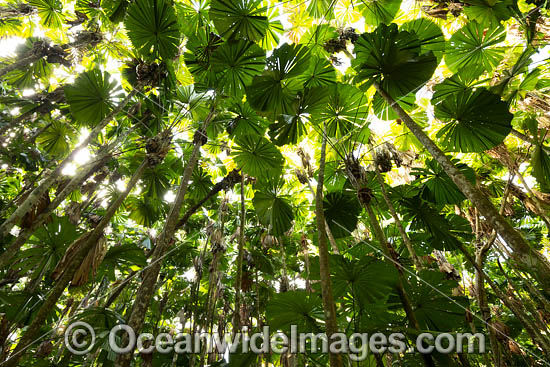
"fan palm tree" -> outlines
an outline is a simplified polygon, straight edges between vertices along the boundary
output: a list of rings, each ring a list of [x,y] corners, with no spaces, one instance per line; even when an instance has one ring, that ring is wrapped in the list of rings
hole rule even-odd
[[[0,366],[62,365],[169,366],[448,366],[541,366],[550,358],[550,261],[548,257],[550,205],[549,72],[546,54],[548,7],[543,1],[480,1],[321,0],[276,2],[257,0],[106,0],[102,1],[32,0],[27,3],[9,0],[0,6],[0,44],[5,47],[0,63],[0,229]],[[136,333],[217,332],[231,337],[247,326],[251,333],[270,325],[272,331],[325,332],[328,336],[401,332],[412,347],[418,334],[482,332],[488,336],[488,353],[459,351],[429,354],[368,350],[361,361],[352,353],[291,352],[186,354],[131,351],[116,355],[109,345],[108,330],[127,323]],[[72,354],[58,335],[76,320],[92,324],[98,337],[85,355]]]

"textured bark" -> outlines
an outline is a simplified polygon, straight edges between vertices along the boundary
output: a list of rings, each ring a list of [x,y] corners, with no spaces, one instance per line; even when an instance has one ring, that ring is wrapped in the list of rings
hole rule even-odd
[[[0,69],[0,77],[1,77],[10,72],[14,70],[25,68],[26,66],[39,60],[46,56],[47,52],[46,50],[42,51],[36,53],[32,52],[31,53],[20,58],[16,61]]]
[[[193,207],[189,208],[179,221],[178,220],[177,229],[181,229],[187,222],[192,215],[198,211],[207,201],[211,199],[216,195],[223,190],[227,190],[233,187],[236,183],[241,181],[241,176],[236,169],[229,173],[209,191],[207,195],[196,204]]]
[[[138,271],[134,270],[125,278],[111,294],[103,306],[105,309],[109,308],[112,304],[120,295],[130,282],[130,280],[134,277],[137,272]]]
[[[129,102],[138,92],[142,87],[138,85],[119,103],[115,109],[110,113],[92,130],[87,138],[78,146],[60,163],[56,167],[48,176],[43,179],[40,183],[31,193],[23,203],[21,203],[11,216],[3,222],[0,228],[0,238],[6,236],[17,222],[21,220],[25,214],[29,212],[38,201],[50,188],[58,178],[66,164],[72,162],[75,157],[81,148],[85,147],[96,139],[103,129]]]
[[[222,201],[219,210],[219,230],[214,229],[210,237],[212,258],[209,270],[208,292],[206,302],[206,312],[204,325],[206,332],[211,333],[214,331],[212,330],[215,316],[216,306],[218,299],[221,282],[222,273],[219,269],[220,262],[224,255],[226,250],[224,232],[224,218],[225,210],[221,208],[227,204]],[[200,359],[199,366],[203,366],[207,355],[206,346],[204,344]],[[208,354],[207,364],[210,365],[215,361],[216,351]]]
[[[80,267],[82,262],[92,248],[103,234],[104,230],[110,222],[117,210],[140,178],[147,166],[147,161],[146,159],[136,171],[130,180],[126,188],[108,207],[103,218],[92,232],[84,234],[88,237],[61,276],[55,284],[53,288],[17,345],[13,353],[3,366],[8,367],[16,367],[18,364],[26,349],[38,340],[37,338],[41,327],[54,308],[62,294],[73,278],[75,271]]]
[[[475,260],[465,247],[461,243],[460,250],[468,261],[473,265],[475,269],[484,279],[490,286],[497,296],[504,304],[518,319],[535,344],[537,345],[543,350],[547,357],[550,356],[550,341],[539,333],[541,332],[534,323],[529,319],[521,302],[516,299],[509,296],[503,292],[500,288],[478,265]],[[502,334],[503,333],[495,328],[496,333]],[[508,340],[509,336],[504,335]]]
[[[333,236],[329,226],[325,219],[325,227],[327,236],[329,241],[331,245],[332,251],[336,254],[340,254],[339,249]],[[307,184],[314,198],[315,196],[316,198],[316,193],[308,180]]]
[[[503,346],[499,343],[495,327],[492,321],[492,317],[488,302],[487,294],[485,290],[485,284],[483,274],[476,270],[475,285],[476,283],[476,296],[481,313],[482,318],[485,323],[493,353],[490,353],[495,366],[500,367],[504,365],[503,354]],[[480,250],[476,252],[476,258],[475,260],[479,268],[482,269],[487,254],[492,242],[493,242],[496,237],[496,232],[494,235]]]
[[[89,31],[82,31],[76,35],[74,42],[60,45],[51,45],[46,41],[43,40],[35,41],[31,50],[14,62],[0,69],[0,77],[16,69],[23,69],[36,62],[44,58],[49,63],[61,64],[67,67],[71,67],[71,63],[67,58],[67,50],[71,48],[81,49],[85,47],[94,47],[103,39],[100,33]]]
[[[92,172],[105,165],[110,158],[108,154],[100,157],[100,161],[88,165],[79,171],[55,198],[33,221],[30,227],[21,231],[15,240],[2,254],[0,258],[0,270],[10,264],[12,259],[17,253],[21,247],[30,237],[50,216],[53,211],[75,190],[87,179]]]
[[[405,290],[404,285],[406,282],[403,272],[404,267],[400,262],[396,251],[388,242],[378,221],[375,214],[372,209],[370,203],[361,202],[367,211],[372,228],[375,235],[382,247],[384,253],[388,258],[392,260],[392,265],[397,269],[399,276],[397,287],[398,294],[408,320],[413,329],[420,331],[421,329],[413,309],[412,303],[408,295]],[[426,354],[422,354],[422,357],[426,366],[430,367],[435,365],[435,364],[431,356]]]
[[[531,273],[541,284],[546,290],[550,290],[550,265],[545,257],[537,251],[532,248],[521,235],[498,211],[488,198],[465,177],[453,164],[450,159],[424,132],[420,126],[416,124],[410,116],[377,84],[374,85],[379,94],[391,105],[393,109],[408,128],[442,167],[447,174],[464,194],[474,205],[496,231],[513,250],[513,258],[522,269]]]
[[[336,317],[336,310],[332,290],[332,286],[330,276],[330,271],[328,245],[326,230],[326,223],[323,208],[323,197],[324,177],[326,150],[327,139],[326,136],[326,124],[323,131],[319,169],[316,193],[315,207],[316,221],[318,234],[319,250],[320,275],[323,307],[325,316],[325,330],[330,344],[332,334],[338,333],[338,327]],[[329,355],[330,367],[343,367],[342,355],[331,353]]]
[[[533,139],[532,139],[526,135],[514,129],[512,129],[511,132],[512,134],[521,140],[522,140],[525,142],[535,146],[539,144]],[[546,151],[546,152],[550,154],[550,148],[544,145],[541,145],[542,149]]]
[[[244,240],[244,230],[246,218],[246,212],[244,196],[244,173],[241,178],[241,199],[240,222],[239,237],[237,261],[236,264],[237,272],[235,284],[235,306],[233,318],[233,333],[240,331],[242,325],[242,321],[240,316],[241,304],[242,273],[242,268],[243,262],[245,241]]]
[[[138,291],[128,318],[128,324],[137,335],[141,332],[148,307],[155,291],[155,287],[160,270],[162,266],[163,260],[170,246],[173,242],[173,237],[177,227],[179,213],[183,203],[193,171],[200,154],[200,148],[205,143],[206,129],[214,115],[214,106],[212,106],[209,114],[201,127],[195,135],[193,150],[184,170],[178,192],[166,220],[163,230],[159,236],[155,249],[152,256],[151,263],[143,275],[143,279],[140,287]],[[115,367],[129,367],[133,357],[133,350],[127,353],[117,356]]]
[[[381,175],[377,164],[374,165],[376,172],[376,176],[381,188],[382,195],[388,207],[396,225],[413,261],[413,263],[418,270],[422,269],[422,265],[415,251],[411,241],[405,230],[403,225],[397,213],[393,204],[389,198],[386,190],[385,183]],[[375,151],[371,149],[373,152]]]
[[[16,239],[5,251],[0,258],[0,270],[9,264],[11,260],[23,245],[34,232],[39,227],[49,218],[51,213],[76,189],[80,187],[89,176],[102,167],[111,159],[111,153],[130,133],[134,129],[127,129],[121,134],[110,144],[102,148],[97,154],[93,162],[91,162],[80,168],[73,178],[63,188],[56,196],[54,200],[36,217],[30,227],[20,232]]]

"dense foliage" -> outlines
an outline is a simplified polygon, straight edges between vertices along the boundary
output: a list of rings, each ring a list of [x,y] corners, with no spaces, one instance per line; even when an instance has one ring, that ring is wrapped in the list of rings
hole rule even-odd
[[[0,4],[0,307],[0,366],[325,366],[544,366],[550,359],[550,144],[550,72],[547,61],[550,18],[548,3],[537,0],[402,1],[398,0],[320,0],[275,2],[256,0],[9,0]],[[405,333],[411,343],[420,332],[481,332],[487,335],[487,353],[369,353],[365,361],[352,361],[345,355],[312,353],[300,354],[115,354],[108,345],[108,331],[118,324],[128,324],[138,332],[216,331],[228,335],[247,325],[252,332],[268,325],[274,330],[288,331],[292,323],[305,332]],[[63,331],[74,321],[85,321],[94,327],[97,337],[89,354],[75,355],[63,345]]]

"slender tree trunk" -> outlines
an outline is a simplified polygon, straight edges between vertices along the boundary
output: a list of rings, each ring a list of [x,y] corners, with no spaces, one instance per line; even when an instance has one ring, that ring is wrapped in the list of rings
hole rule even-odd
[[[215,311],[218,298],[220,279],[220,273],[219,268],[220,262],[224,255],[226,250],[224,232],[224,213],[221,206],[226,204],[222,202],[219,211],[219,236],[214,229],[211,238],[211,243],[212,261],[209,270],[209,276],[208,291],[206,305],[206,315],[204,324],[207,332],[212,333]],[[201,355],[199,366],[203,365],[207,353],[205,344],[203,348],[204,351]],[[208,355],[207,363],[210,365],[214,360],[215,352],[214,351]]]
[[[448,156],[436,145],[401,107],[396,103],[392,97],[377,84],[374,85],[378,92],[392,107],[399,117],[442,167],[447,174],[464,194],[474,205],[503,239],[513,250],[513,258],[523,269],[532,273],[546,290],[550,290],[550,265],[545,257],[529,245],[521,235],[498,211],[485,195],[468,180],[454,165]]]
[[[308,243],[307,239],[305,235],[302,235],[301,241],[302,249],[304,257],[304,263],[306,274],[305,285],[306,283],[306,289],[308,292],[312,292],[311,284],[310,279],[310,263],[309,258]]]
[[[332,334],[338,333],[338,327],[336,317],[336,309],[333,296],[330,275],[329,255],[328,248],[328,242],[326,232],[326,223],[323,208],[323,193],[325,164],[327,137],[326,139],[326,123],[323,128],[323,132],[319,168],[317,189],[316,190],[315,210],[319,245],[319,253],[320,275],[323,307],[325,316],[325,328],[330,346]],[[343,367],[342,355],[331,353],[329,355],[330,367]]]
[[[514,129],[512,129],[511,132],[512,134],[521,140],[525,142],[535,146],[539,144],[533,139],[532,139],[526,135]],[[548,153],[550,153],[550,148],[541,144],[542,149],[546,151]]]
[[[233,170],[226,175],[221,181],[214,185],[207,195],[196,204],[193,207],[189,208],[179,221],[178,220],[177,229],[181,229],[187,222],[189,218],[209,200],[211,199],[221,191],[223,190],[227,190],[233,187],[237,182],[241,182],[241,176],[237,170]]]
[[[105,165],[111,158],[111,153],[130,133],[134,129],[127,129],[110,144],[102,148],[98,153],[94,161],[89,163],[80,169],[76,174],[62,190],[57,194],[55,198],[34,220],[31,226],[20,233],[16,239],[2,254],[0,258],[0,270],[11,263],[11,259],[14,257],[21,247],[36,230],[39,227],[48,219],[53,211],[75,190],[80,187],[85,180],[93,173]]]
[[[374,164],[376,172],[376,176],[381,188],[382,195],[388,207],[396,225],[412,259],[413,263],[418,270],[423,268],[422,264],[417,256],[412,243],[409,237],[406,232],[404,227],[387,193],[384,180],[381,175],[377,164]]]
[[[40,329],[48,316],[50,315],[60,297],[73,278],[75,271],[80,267],[82,262],[90,250],[97,242],[102,235],[104,230],[110,222],[115,213],[141,177],[148,164],[147,158],[136,171],[130,180],[125,190],[111,203],[102,219],[95,229],[91,232],[60,278],[55,284],[52,290],[17,345],[13,353],[3,366],[8,367],[16,367],[24,353],[24,351],[39,339],[37,339]]]
[[[287,265],[286,258],[286,254],[283,242],[283,239],[279,237],[275,240],[277,241],[279,245],[279,249],[281,253],[282,269],[282,281],[281,292],[288,292],[290,289],[290,283],[288,275]]]
[[[25,214],[29,212],[34,205],[38,202],[58,178],[66,164],[72,162],[75,157],[81,148],[85,147],[96,139],[103,129],[129,102],[138,92],[141,86],[136,86],[118,105],[114,110],[110,113],[92,130],[87,138],[80,144],[46,177],[39,184],[31,193],[23,203],[21,203],[11,216],[3,222],[0,228],[0,238],[8,235],[13,226],[22,219]]]
[[[332,250],[335,254],[339,254],[340,253],[334,237],[333,238],[332,232],[328,224],[325,219],[325,226],[327,237],[331,245]],[[307,184],[314,198],[315,196],[316,198],[316,193],[312,186],[310,182],[308,180]]]
[[[542,207],[542,204],[538,197],[537,197],[527,183],[524,177],[521,173],[518,168],[515,168],[515,172],[520,180],[525,189],[529,194],[534,203],[539,215],[546,225],[546,226],[550,231],[550,222],[547,215],[546,215],[545,211]]]
[[[118,286],[110,295],[109,297],[103,306],[105,309],[109,308],[112,304],[120,295],[126,287],[130,284],[130,280],[134,277],[137,272],[138,271],[134,270],[130,272],[130,273]]]
[[[203,124],[195,134],[194,141],[194,147],[183,173],[180,185],[174,202],[167,217],[163,230],[158,239],[149,267],[144,273],[142,282],[138,291],[128,318],[128,326],[130,326],[137,336],[141,331],[148,307],[155,290],[155,285],[162,266],[163,260],[170,246],[174,240],[174,234],[176,230],[180,210],[183,204],[190,180],[195,166],[199,157],[201,146],[206,143],[206,129],[214,115],[214,105],[212,105],[210,112]],[[118,355],[115,364],[116,367],[129,367],[133,357],[133,350],[125,354]],[[126,336],[123,342],[127,340]]]
[[[0,77],[1,77],[10,72],[14,70],[26,68],[30,64],[34,63],[45,57],[47,54],[47,48],[38,52],[33,52],[20,58],[16,61],[0,69]]]
[[[550,341],[539,333],[541,332],[536,325],[528,317],[522,304],[516,298],[512,299],[501,290],[500,288],[478,265],[465,247],[461,243],[460,250],[471,265],[472,264],[478,273],[483,276],[485,280],[490,286],[497,296],[504,304],[518,319],[535,344],[541,348],[547,356],[550,356]],[[499,330],[495,330],[495,332],[502,334]]]
[[[15,240],[2,254],[0,258],[0,270],[10,264],[12,259],[17,253],[21,247],[40,226],[50,217],[52,212],[68,197],[70,193],[77,189],[93,171],[105,165],[107,161],[111,158],[107,153],[98,163],[90,164],[79,171],[49,205],[35,218],[30,227],[21,231]]]
[[[409,322],[413,328],[420,331],[421,329],[413,309],[412,303],[404,287],[406,280],[403,273],[404,266],[400,262],[396,251],[388,242],[378,221],[370,203],[361,202],[367,211],[374,233],[381,245],[386,257],[392,260],[392,265],[398,270],[399,280],[397,286],[397,291]],[[424,363],[427,367],[435,366],[434,362],[431,356],[427,354],[422,354],[422,356]]]
[[[240,194],[241,198],[240,219],[239,239],[238,248],[237,262],[236,264],[237,272],[235,284],[235,308],[233,318],[233,335],[241,330],[242,322],[240,315],[241,305],[242,272],[245,242],[245,230],[246,214],[244,190],[244,172],[241,177],[241,183]]]

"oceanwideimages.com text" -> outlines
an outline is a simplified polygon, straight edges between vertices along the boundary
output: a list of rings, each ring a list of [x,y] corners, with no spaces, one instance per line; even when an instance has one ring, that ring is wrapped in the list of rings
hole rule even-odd
[[[263,354],[272,352],[280,354],[289,353],[293,354],[318,353],[346,354],[354,361],[364,360],[369,352],[376,353],[417,353],[428,354],[434,352],[446,354],[453,353],[485,353],[485,335],[481,333],[420,333],[413,342],[400,332],[388,333],[354,333],[350,335],[339,333],[332,334],[329,339],[325,333],[300,333],[296,325],[290,326],[290,333],[272,332],[268,326],[264,326],[261,332],[251,333],[246,326],[240,332],[222,335],[215,333],[160,333],[156,335],[149,333],[136,334],[130,326],[121,324],[111,329],[108,335],[108,343],[111,350],[118,354],[130,353],[135,348],[141,353],[188,354],[211,353],[246,353]],[[96,341],[95,331],[88,323],[78,321],[68,326],[64,334],[65,346],[74,354],[82,355],[90,352]]]

